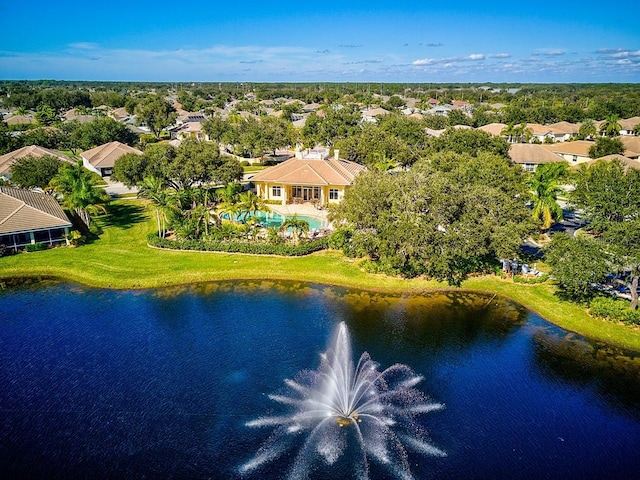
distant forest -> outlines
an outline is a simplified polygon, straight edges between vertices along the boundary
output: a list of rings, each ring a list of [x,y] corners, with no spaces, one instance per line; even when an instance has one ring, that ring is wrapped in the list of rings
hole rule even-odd
[[[67,81],[40,80],[36,81],[0,81],[0,103],[5,110],[25,109],[35,111],[44,104],[57,111],[79,107],[93,108],[103,105],[115,108],[126,106],[129,100],[143,97],[151,92],[173,97],[180,102],[185,110],[209,113],[235,99],[244,99],[251,93],[255,100],[272,100],[280,98],[297,99],[304,103],[356,103],[368,106],[384,106],[389,97],[413,98],[425,102],[432,98],[445,104],[455,100],[463,100],[477,107],[504,104],[501,120],[506,123],[534,122],[543,124],[561,121],[578,122],[588,119],[600,120],[614,114],[624,119],[640,115],[640,84],[473,84],[355,83],[265,83],[244,82],[224,83],[178,83]]]

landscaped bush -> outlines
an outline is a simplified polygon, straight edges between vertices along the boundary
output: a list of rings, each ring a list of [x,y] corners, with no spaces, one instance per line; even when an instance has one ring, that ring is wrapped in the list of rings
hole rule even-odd
[[[614,321],[620,321],[627,324],[633,324],[640,325],[640,311],[632,310],[630,309],[627,301],[617,300],[607,297],[598,297],[591,302],[590,309],[590,314],[598,318]]]
[[[179,250],[206,251],[211,251],[233,253],[272,255],[291,256],[301,256],[310,254],[327,248],[327,238],[321,238],[302,243],[298,245],[286,244],[277,244],[237,241],[211,241],[189,240],[173,240],[160,238],[153,234],[148,235],[148,244],[155,247]]]
[[[48,249],[47,244],[39,242],[40,243],[35,243],[26,245],[25,247],[25,251],[28,252],[33,252],[45,250]]]

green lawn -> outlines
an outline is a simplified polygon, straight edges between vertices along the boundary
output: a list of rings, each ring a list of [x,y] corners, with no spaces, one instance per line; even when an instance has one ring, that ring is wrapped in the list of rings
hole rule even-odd
[[[303,257],[283,257],[197,252],[176,252],[153,249],[146,246],[146,235],[154,229],[155,223],[138,199],[120,199],[112,204],[112,214],[98,220],[103,229],[100,238],[78,248],[58,248],[41,252],[26,253],[0,258],[0,280],[15,277],[58,277],[91,286],[117,289],[148,288],[189,283],[226,280],[251,280],[255,279],[304,281],[379,291],[418,293],[435,289],[448,289],[446,284],[420,279],[409,280],[362,272],[355,263],[338,252],[326,251]],[[557,299],[552,284],[524,285],[492,276],[474,277],[464,283],[462,289],[500,294],[516,301],[563,328],[594,338],[640,351],[640,329],[597,320],[588,316],[583,308]]]

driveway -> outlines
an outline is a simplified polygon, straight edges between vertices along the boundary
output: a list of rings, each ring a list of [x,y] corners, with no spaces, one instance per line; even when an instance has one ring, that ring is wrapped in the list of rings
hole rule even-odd
[[[118,196],[130,194],[137,194],[138,190],[136,187],[132,188],[127,187],[123,183],[112,181],[106,177],[104,180],[107,181],[107,186],[104,187],[107,193],[112,196]]]

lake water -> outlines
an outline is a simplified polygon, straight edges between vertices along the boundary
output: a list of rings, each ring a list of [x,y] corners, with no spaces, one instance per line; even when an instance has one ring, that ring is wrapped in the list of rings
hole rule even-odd
[[[447,457],[431,457],[410,452],[409,461],[415,478],[636,479],[640,470],[640,357],[561,330],[511,302],[478,295],[441,294],[417,297],[390,296],[301,283],[228,283],[143,291],[115,291],[92,289],[65,283],[53,283],[0,291],[0,470],[5,478],[99,478],[239,478],[238,467],[251,458],[271,432],[267,429],[249,429],[245,423],[262,415],[276,415],[281,407],[266,396],[283,388],[283,380],[304,369],[315,369],[337,322],[345,321],[350,331],[355,356],[366,350],[383,368],[398,362],[406,364],[426,379],[417,387],[446,408],[420,417],[434,445],[447,453]],[[286,456],[248,479],[282,478],[291,459]],[[386,478],[373,468],[371,478]]]

